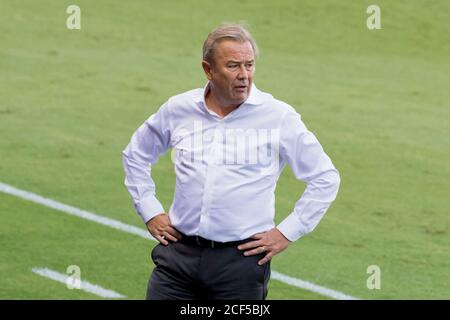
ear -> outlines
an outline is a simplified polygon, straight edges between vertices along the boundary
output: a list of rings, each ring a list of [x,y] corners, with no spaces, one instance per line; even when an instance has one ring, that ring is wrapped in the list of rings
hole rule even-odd
[[[206,76],[208,80],[212,80],[212,70],[211,65],[208,61],[204,60],[202,60],[202,66]]]

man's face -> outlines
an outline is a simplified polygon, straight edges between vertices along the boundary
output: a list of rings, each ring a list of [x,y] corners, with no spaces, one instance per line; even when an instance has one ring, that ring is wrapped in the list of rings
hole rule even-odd
[[[237,41],[229,40],[224,40],[217,44],[215,48],[213,62],[204,64],[205,71],[210,82],[211,89],[213,90],[215,96],[223,106],[237,105],[241,104],[248,98],[253,80],[255,69],[255,61],[253,49],[250,42],[241,43]]]

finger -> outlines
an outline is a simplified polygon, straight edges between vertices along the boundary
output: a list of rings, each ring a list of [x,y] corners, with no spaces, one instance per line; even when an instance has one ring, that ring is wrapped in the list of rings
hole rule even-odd
[[[167,232],[171,235],[175,237],[179,240],[181,240],[182,236],[176,229],[170,226],[169,226],[167,230],[165,231]]]
[[[252,250],[246,251],[244,253],[245,256],[248,256],[260,254],[266,251],[266,247],[265,249],[264,246],[260,246]]]
[[[169,245],[168,244],[168,242],[169,241],[165,240],[164,236],[160,235],[158,235],[154,237],[159,241],[159,242],[165,246]]]
[[[239,245],[238,248],[240,250],[244,250],[248,249],[255,248],[261,245],[261,242],[259,241],[253,241],[243,244]]]
[[[163,234],[165,238],[165,239],[169,240],[173,242],[177,242],[178,240],[177,238],[173,236],[168,232],[163,232]]]
[[[258,260],[258,265],[262,265],[270,261],[271,259],[271,258],[275,255],[270,252],[266,254],[264,258],[259,261]]]
[[[255,234],[249,238],[256,239],[262,239],[265,233],[258,233],[256,234]]]

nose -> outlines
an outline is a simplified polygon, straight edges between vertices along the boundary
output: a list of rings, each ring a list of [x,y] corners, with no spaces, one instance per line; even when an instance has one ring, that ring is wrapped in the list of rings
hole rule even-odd
[[[243,80],[248,79],[248,72],[244,65],[241,65],[238,73],[237,77],[239,80]]]

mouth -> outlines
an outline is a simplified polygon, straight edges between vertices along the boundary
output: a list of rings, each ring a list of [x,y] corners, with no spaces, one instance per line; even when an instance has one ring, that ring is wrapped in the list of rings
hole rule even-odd
[[[236,91],[241,92],[246,92],[248,87],[247,85],[238,85],[240,86],[236,86],[234,87]]]

